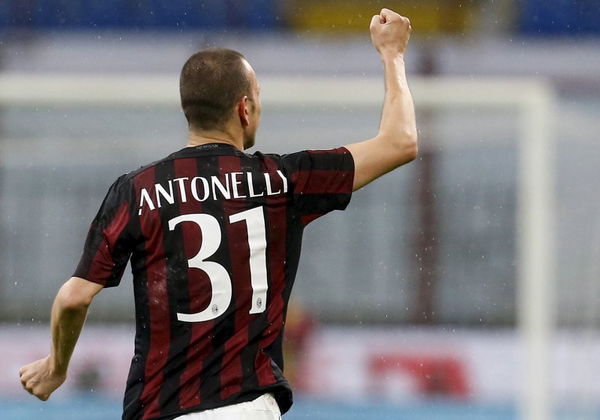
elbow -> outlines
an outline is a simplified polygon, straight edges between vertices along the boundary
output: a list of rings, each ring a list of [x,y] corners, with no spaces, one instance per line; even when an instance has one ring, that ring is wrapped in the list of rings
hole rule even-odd
[[[418,148],[417,133],[406,133],[397,137],[395,143],[396,147],[396,153],[398,165],[402,165],[410,162],[416,159],[418,155]]]
[[[76,294],[68,293],[62,293],[57,299],[61,309],[66,311],[73,312],[77,312],[82,311],[87,309],[91,303],[91,300],[82,297]]]
[[[62,309],[69,311],[77,311],[86,310],[90,306],[93,297],[88,294],[83,293],[67,281],[61,288],[57,296],[57,301]]]
[[[405,153],[406,163],[410,162],[414,160],[418,157],[418,147],[417,136],[415,133],[415,135],[409,138],[406,142],[404,147],[405,151]]]

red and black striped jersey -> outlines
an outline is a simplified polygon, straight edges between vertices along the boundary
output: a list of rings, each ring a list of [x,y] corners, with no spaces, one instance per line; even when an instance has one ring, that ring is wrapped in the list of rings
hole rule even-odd
[[[287,305],[298,266],[303,228],[311,221],[335,209],[344,209],[350,200],[354,175],[354,161],[346,148],[318,151],[305,151],[287,155],[246,154],[229,145],[213,143],[195,147],[187,147],[157,162],[121,177],[111,186],[89,231],[83,255],[74,275],[110,287],[118,285],[129,258],[133,274],[136,316],[135,350],[125,391],[123,419],[171,419],[183,414],[251,400],[267,392],[274,393],[283,413],[292,405],[292,393],[283,375],[282,340]]]

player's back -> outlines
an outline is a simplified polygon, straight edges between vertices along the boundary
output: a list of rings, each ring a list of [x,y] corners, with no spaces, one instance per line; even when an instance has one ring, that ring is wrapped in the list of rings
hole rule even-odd
[[[271,365],[270,357],[261,352],[276,340],[283,326],[284,255],[277,255],[277,250],[284,251],[287,230],[286,203],[288,182],[275,161],[246,155],[227,145],[210,144],[201,147],[187,148],[141,171],[133,180],[139,217],[139,234],[144,244],[131,255],[137,295],[147,294],[138,305],[138,320],[147,319],[148,328],[137,333],[151,343],[140,347],[140,352],[147,350],[144,377],[146,381],[144,389],[134,403],[152,401],[156,407],[148,407],[144,411],[176,412],[202,404],[204,408],[252,399],[263,393],[262,388],[287,388],[283,378]],[[270,244],[267,256],[267,240]]]
[[[285,311],[298,264],[303,227],[313,219],[334,209],[347,206],[352,188],[353,161],[346,149],[297,153],[285,156],[242,153],[231,145],[213,143],[183,149],[161,160],[122,177],[112,186],[92,227],[84,257],[76,274],[85,278],[104,278],[105,287],[118,284],[127,259],[131,256],[136,306],[136,344],[125,397],[124,419],[169,419],[190,411],[197,411],[251,400],[267,392],[274,393],[283,413],[291,406],[291,391],[282,374],[283,364],[281,349]]]

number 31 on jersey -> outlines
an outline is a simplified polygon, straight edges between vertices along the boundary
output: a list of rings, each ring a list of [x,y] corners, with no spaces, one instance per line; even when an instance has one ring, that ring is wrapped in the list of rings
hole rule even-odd
[[[189,314],[177,313],[177,320],[185,322],[200,322],[214,319],[225,313],[231,302],[232,294],[232,283],[227,269],[220,264],[206,259],[211,257],[220,247],[222,235],[220,225],[213,215],[197,213],[182,215],[168,221],[169,230],[173,231],[178,224],[187,222],[194,223],[200,228],[203,239],[197,254],[188,260],[188,268],[193,269],[199,269],[206,273],[211,283],[212,291],[210,303],[203,311]],[[245,221],[247,230],[248,242],[250,252],[249,259],[252,293],[252,304],[249,313],[255,314],[264,312],[266,308],[268,287],[266,261],[266,234],[263,207],[259,206],[230,216],[228,221],[233,224]]]

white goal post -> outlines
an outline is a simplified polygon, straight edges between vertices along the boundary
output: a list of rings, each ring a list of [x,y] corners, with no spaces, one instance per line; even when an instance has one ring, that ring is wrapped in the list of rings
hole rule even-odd
[[[540,79],[439,77],[433,78],[422,78],[410,76],[410,85],[417,105],[425,107],[469,107],[500,109],[517,109],[519,113],[519,159],[517,223],[518,277],[518,325],[521,332],[525,351],[523,362],[523,394],[519,412],[523,420],[549,420],[552,416],[551,381],[550,374],[551,334],[554,327],[555,247],[553,144],[551,137],[555,97],[550,86]],[[174,107],[179,105],[177,78],[167,76],[135,75],[35,75],[5,74],[0,76],[0,106],[103,106],[163,106]],[[281,107],[307,105],[381,106],[384,85],[380,78],[350,77],[261,77],[262,103]]]

